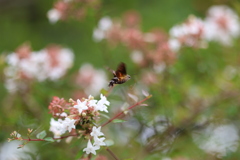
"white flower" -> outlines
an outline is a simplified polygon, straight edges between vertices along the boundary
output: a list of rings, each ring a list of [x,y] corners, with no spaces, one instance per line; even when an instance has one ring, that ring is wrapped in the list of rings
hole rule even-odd
[[[67,113],[64,112],[59,115],[62,117],[67,117]]]
[[[7,63],[13,66],[17,66],[18,62],[19,64],[19,59],[16,53],[12,53],[8,55],[7,55],[6,59]]]
[[[97,101],[98,100],[90,100],[87,102],[89,102],[88,104],[90,107],[94,107],[96,110],[97,104],[96,105]]]
[[[106,31],[109,30],[112,26],[112,20],[108,17],[104,17],[102,18],[101,18],[98,25],[99,29],[104,30],[102,31]]]
[[[205,20],[205,29],[206,31],[204,36],[206,36],[204,38],[209,41],[215,41],[219,42],[224,45],[231,45],[232,43],[232,39],[239,36],[240,34],[240,24],[239,19],[236,13],[228,7],[223,5],[218,5],[220,6],[215,6],[211,7],[208,11],[208,16]]]
[[[91,153],[95,155],[96,155],[96,149],[97,151],[98,147],[92,145],[91,141],[89,139],[87,146],[87,148],[84,148],[83,151],[84,151],[88,154]]]
[[[104,135],[100,130],[101,130],[101,126],[97,128],[97,127],[94,126],[92,129],[92,132],[90,134],[91,136],[96,137]]]
[[[64,126],[65,128],[66,126],[66,128],[70,133],[72,129],[75,129],[75,124],[76,120],[68,118],[67,118],[62,122]]]
[[[77,103],[78,104],[73,106],[73,107],[78,109],[79,113],[81,114],[83,110],[87,110],[88,108],[86,105],[87,101],[85,99],[82,103],[78,98]]]
[[[54,137],[55,138],[60,138],[62,134],[63,134],[68,130],[70,133],[72,129],[75,129],[75,124],[73,124],[77,121],[76,120],[68,118],[64,119],[65,120],[59,119],[57,121],[52,118],[51,117],[50,125],[50,129],[49,129],[52,133],[53,131]]]
[[[56,9],[52,9],[48,11],[47,16],[51,24],[52,23],[53,24],[57,22],[61,17],[61,12],[60,12]]]
[[[61,119],[60,119],[57,121],[55,121],[52,117],[50,123],[50,129],[49,129],[52,133],[53,131],[54,137],[55,138],[60,138],[60,136],[66,132],[66,128],[63,124]]]
[[[138,64],[140,64],[144,59],[143,53],[141,51],[135,50],[131,53],[131,58],[133,61],[134,62]]]
[[[99,149],[100,149],[100,146],[105,146],[106,145],[105,142],[102,142],[106,139],[104,137],[98,138],[99,137],[94,137],[94,144],[93,145]]]
[[[178,41],[180,40],[173,38],[175,39],[170,39],[168,42],[169,47],[172,51],[176,52],[179,51],[179,50],[181,46],[180,42]]]
[[[100,96],[101,98],[97,103],[97,110],[104,111],[108,113],[107,106],[105,105],[110,105],[110,103],[111,102],[107,101],[106,97],[101,94]]]
[[[95,42],[99,42],[103,40],[105,38],[105,34],[104,31],[98,28],[95,28],[93,32],[93,38]]]
[[[98,27],[94,29],[93,34],[93,39],[97,42],[99,42],[103,40],[103,38],[104,40],[106,36],[106,32],[112,27],[112,20],[108,17],[104,17],[101,19],[100,20],[98,24]]]

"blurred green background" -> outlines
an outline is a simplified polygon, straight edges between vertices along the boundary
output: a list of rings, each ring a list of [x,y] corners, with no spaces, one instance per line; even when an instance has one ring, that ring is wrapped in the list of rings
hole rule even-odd
[[[173,26],[184,21],[191,13],[199,17],[204,17],[208,8],[213,5],[220,4],[225,4],[236,10],[239,16],[239,2],[227,0],[212,0],[208,1],[194,0],[123,0],[119,1],[109,0],[102,0],[100,8],[96,11],[89,12],[83,20],[79,21],[71,19],[64,21],[59,21],[55,24],[50,24],[47,18],[47,13],[53,6],[54,1],[22,0],[0,0],[0,53],[5,54],[10,53],[25,42],[30,42],[33,50],[40,50],[50,44],[54,43],[72,49],[75,55],[74,65],[63,78],[56,82],[46,81],[39,83],[35,81],[30,93],[26,97],[19,94],[9,95],[4,86],[4,76],[3,72],[5,65],[0,61],[0,81],[0,100],[1,104],[0,117],[0,143],[5,143],[11,132],[15,130],[24,135],[29,127],[39,130],[49,130],[49,124],[51,116],[48,112],[48,106],[53,96],[63,97],[67,99],[71,97],[75,86],[70,84],[74,74],[84,62],[90,62],[94,67],[103,69],[107,66],[114,68],[122,61],[127,64],[129,74],[135,74],[133,79],[122,86],[115,87],[116,92],[132,87],[140,77],[141,70],[132,61],[129,56],[129,52],[123,45],[112,49],[103,43],[97,43],[93,41],[92,34],[100,18],[107,15],[111,17],[120,17],[128,10],[137,10],[142,17],[141,28],[144,33],[154,28],[160,28],[167,32]],[[183,48],[180,52],[177,61],[159,76],[160,82],[149,87],[149,93],[154,96],[147,101],[148,107],[140,107],[133,112],[132,118],[128,117],[124,124],[110,124],[103,129],[107,139],[112,139],[115,143],[109,148],[121,159],[139,159],[154,160],[171,158],[175,160],[186,160],[221,159],[232,160],[240,158],[240,151],[238,145],[236,152],[230,152],[222,158],[209,154],[200,149],[193,141],[192,133],[195,128],[199,129],[196,123],[204,117],[215,124],[235,124],[239,132],[240,82],[240,74],[229,80],[224,78],[223,73],[227,66],[233,66],[240,70],[239,39],[237,39],[232,47],[224,47],[214,43],[209,44],[208,49],[199,49]],[[73,139],[71,143],[67,144],[63,141],[59,143],[33,142],[37,147],[40,159],[78,159],[79,152],[86,143],[82,140]],[[157,123],[164,123],[155,119],[163,116],[171,121],[172,126],[162,133],[157,132]],[[142,132],[150,127],[151,132],[146,143],[140,143]],[[98,153],[112,159],[104,148]],[[225,89],[219,87],[220,82],[227,85]],[[115,101],[116,97],[109,95],[109,101]],[[172,132],[179,132],[175,138],[171,137]],[[111,72],[107,77],[111,79]],[[110,111],[109,116],[114,115]]]

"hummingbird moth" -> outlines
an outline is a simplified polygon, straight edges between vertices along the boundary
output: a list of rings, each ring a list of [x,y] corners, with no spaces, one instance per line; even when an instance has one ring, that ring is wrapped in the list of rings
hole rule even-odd
[[[113,72],[113,76],[114,76],[111,81],[110,81],[108,86],[111,87],[112,85],[112,88],[114,84],[120,84],[124,83],[130,79],[131,78],[128,74],[127,76],[126,68],[125,64],[121,62],[118,67],[116,71],[111,71]]]

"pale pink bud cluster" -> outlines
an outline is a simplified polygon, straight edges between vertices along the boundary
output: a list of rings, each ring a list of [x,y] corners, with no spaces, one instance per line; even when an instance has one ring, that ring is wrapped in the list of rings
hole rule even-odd
[[[15,92],[19,90],[26,90],[26,89],[30,82],[35,80],[40,82],[48,79],[54,81],[58,80],[60,78],[65,75],[67,70],[72,66],[74,55],[71,50],[67,48],[63,48],[57,45],[51,45],[39,51],[32,51],[31,48],[28,44],[23,44],[25,45],[20,46],[16,51],[6,56],[6,60],[7,66],[4,71],[5,77],[6,77],[5,82],[5,86],[9,92]]]
[[[103,17],[99,22],[98,26],[94,29],[93,34],[93,39],[97,42],[101,42],[99,41],[105,40],[113,46],[120,44],[122,44],[128,48],[132,52],[131,57],[134,62],[143,67],[151,64],[158,65],[165,63],[170,64],[174,62],[176,55],[171,49],[169,44],[167,35],[162,31],[160,29],[151,31],[145,33],[141,31],[140,26],[140,17],[138,13],[134,11],[130,11],[125,14],[121,20],[113,20],[108,17]]]
[[[79,20],[83,19],[86,15],[89,8],[93,9],[97,9],[99,7],[100,1],[98,0],[59,0],[55,2],[53,8],[48,11],[47,16],[49,20],[49,22],[53,24],[60,20],[66,20],[70,18],[73,18]],[[77,5],[79,3],[82,5]]]
[[[63,117],[62,114],[63,116],[65,112],[64,111],[64,110],[69,108],[70,106],[71,108],[71,103],[67,102],[66,101],[65,99],[57,97],[58,96],[54,96],[52,102],[50,102],[50,106],[49,104],[48,108],[50,112],[48,113],[51,113],[54,118],[59,118]]]
[[[10,135],[11,137],[16,138],[20,138],[21,137],[21,133],[20,135],[17,131],[13,131]]]

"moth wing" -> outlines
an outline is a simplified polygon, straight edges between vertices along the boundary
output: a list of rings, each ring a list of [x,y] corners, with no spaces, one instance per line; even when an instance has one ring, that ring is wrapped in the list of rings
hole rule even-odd
[[[112,69],[113,76],[116,77],[116,72],[113,70]]]
[[[108,67],[105,68],[110,71],[111,73],[112,71],[113,76],[116,77],[116,72]]]
[[[126,75],[127,74],[126,71],[126,67],[124,63],[120,63],[116,71],[116,76],[118,77],[122,77]]]

